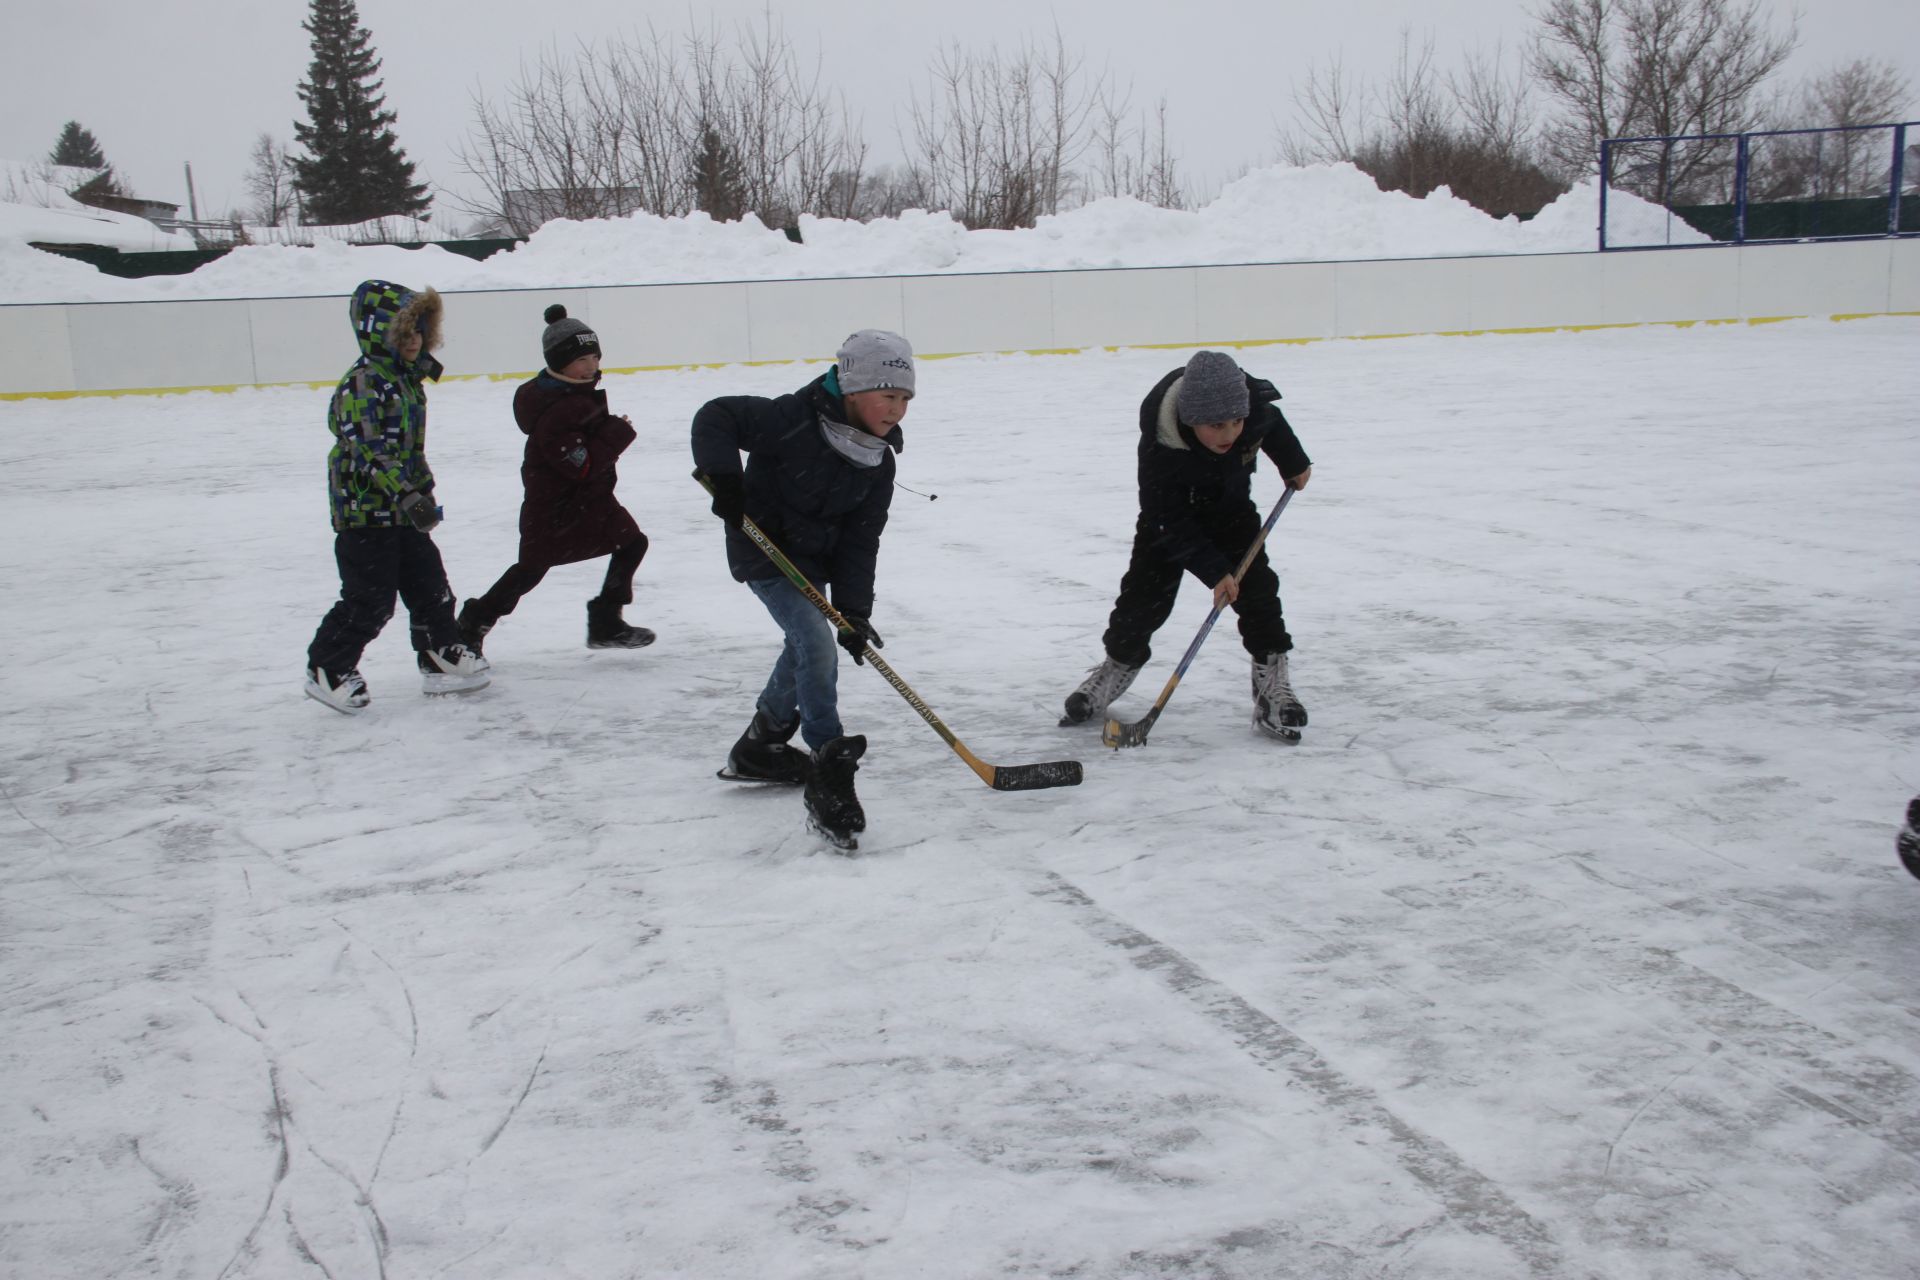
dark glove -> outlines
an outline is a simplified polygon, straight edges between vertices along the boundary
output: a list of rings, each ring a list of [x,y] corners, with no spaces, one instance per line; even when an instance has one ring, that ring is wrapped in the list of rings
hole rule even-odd
[[[744,478],[740,472],[708,474],[706,480],[711,490],[712,498],[711,511],[730,527],[739,529],[745,514],[745,499]]]
[[[413,490],[403,494],[396,505],[400,515],[416,528],[422,531],[430,531],[442,521],[441,509],[435,504],[431,491]]]
[[[876,648],[884,648],[884,642],[866,617],[848,614],[841,615],[853,630],[839,630],[837,637],[838,643],[852,655],[856,664],[864,665],[864,648],[869,644]]]

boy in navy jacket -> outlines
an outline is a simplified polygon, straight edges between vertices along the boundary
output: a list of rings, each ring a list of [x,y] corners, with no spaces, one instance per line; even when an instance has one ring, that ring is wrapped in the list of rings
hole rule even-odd
[[[837,642],[860,662],[867,645],[882,645],[870,621],[880,538],[888,519],[897,453],[904,445],[899,426],[914,395],[915,369],[911,346],[898,333],[863,329],[845,339],[833,368],[797,391],[777,398],[739,396],[715,398],[698,410],[691,428],[693,458],[714,492],[712,511],[726,523],[727,555],[732,576],[752,589],[781,629],[786,643],[756,703],[754,719],[732,750],[720,776],[744,780],[803,784],[811,826],[849,849],[866,822],[852,782],[867,739],[845,733],[837,710]],[[741,517],[748,517],[817,589],[830,590],[831,604],[855,629],[841,634],[742,531]],[[786,745],[798,731],[811,755]]]

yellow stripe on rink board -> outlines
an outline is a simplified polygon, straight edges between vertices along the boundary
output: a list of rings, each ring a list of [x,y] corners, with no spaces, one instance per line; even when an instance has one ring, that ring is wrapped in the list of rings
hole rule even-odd
[[[1234,340],[1216,339],[1174,343],[1095,344],[1084,347],[1042,348],[920,353],[919,359],[938,360],[977,355],[1059,356],[1134,350],[1189,350],[1205,347],[1238,349],[1344,341],[1381,341],[1415,337],[1462,337],[1578,333],[1655,327],[1688,328],[1696,326],[1765,325],[1822,317],[1784,315],[1780,316],[1554,325],[1316,337],[1295,337]],[[84,390],[0,392],[0,401],[53,400],[92,397],[132,397],[189,394],[198,392],[227,393],[253,389],[298,388],[329,390],[337,385],[337,378],[323,381]],[[629,366],[603,369],[606,375],[783,365],[831,363],[832,356],[736,361],[711,361]],[[448,374],[439,381],[523,381],[535,371],[495,373]],[[1836,323],[1869,319],[1920,317],[1920,311],[1834,314],[1823,318]]]

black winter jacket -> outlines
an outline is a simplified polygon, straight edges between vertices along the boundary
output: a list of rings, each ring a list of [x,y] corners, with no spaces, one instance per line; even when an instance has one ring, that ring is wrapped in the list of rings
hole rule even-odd
[[[738,396],[716,398],[703,406],[692,420],[691,444],[696,467],[710,475],[742,472],[740,453],[749,454],[744,470],[746,514],[816,587],[831,583],[831,601],[843,613],[871,617],[878,547],[893,496],[894,456],[904,445],[898,426],[884,438],[889,447],[875,467],[861,467],[837,454],[822,436],[821,416],[843,423],[848,419],[832,370],[793,393],[774,398]],[[729,528],[726,537],[731,575],[738,581],[781,577],[779,569],[739,530]]]
[[[1157,555],[1180,565],[1210,587],[1232,573],[1244,548],[1221,549],[1211,532],[1252,507],[1251,482],[1258,453],[1266,453],[1284,478],[1298,475],[1312,464],[1276,403],[1281,395],[1269,380],[1247,376],[1251,406],[1241,437],[1225,455],[1207,450],[1176,414],[1177,392],[1185,367],[1174,369],[1156,384],[1142,402],[1139,419],[1138,480],[1141,511],[1139,531]]]

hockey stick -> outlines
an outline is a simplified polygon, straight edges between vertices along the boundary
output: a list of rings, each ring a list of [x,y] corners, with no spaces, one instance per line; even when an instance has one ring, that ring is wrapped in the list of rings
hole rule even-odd
[[[904,682],[870,645],[863,646],[863,656],[983,781],[995,790],[1019,791],[1078,785],[1084,780],[1081,762],[1069,760],[1001,767],[982,761],[963,745],[923,700]],[[784,576],[841,632],[854,634],[852,626],[752,521],[743,515],[739,528],[774,563]],[[696,468],[694,478],[712,495],[713,489],[706,474]]]
[[[1144,745],[1150,731],[1225,607],[1216,602],[1161,693],[1145,717],[1131,724],[1123,724],[1111,717],[1106,720],[1102,734],[1103,745],[1114,749]],[[1277,502],[1233,574],[1233,580],[1238,583],[1249,567],[1296,490],[1288,488]]]

